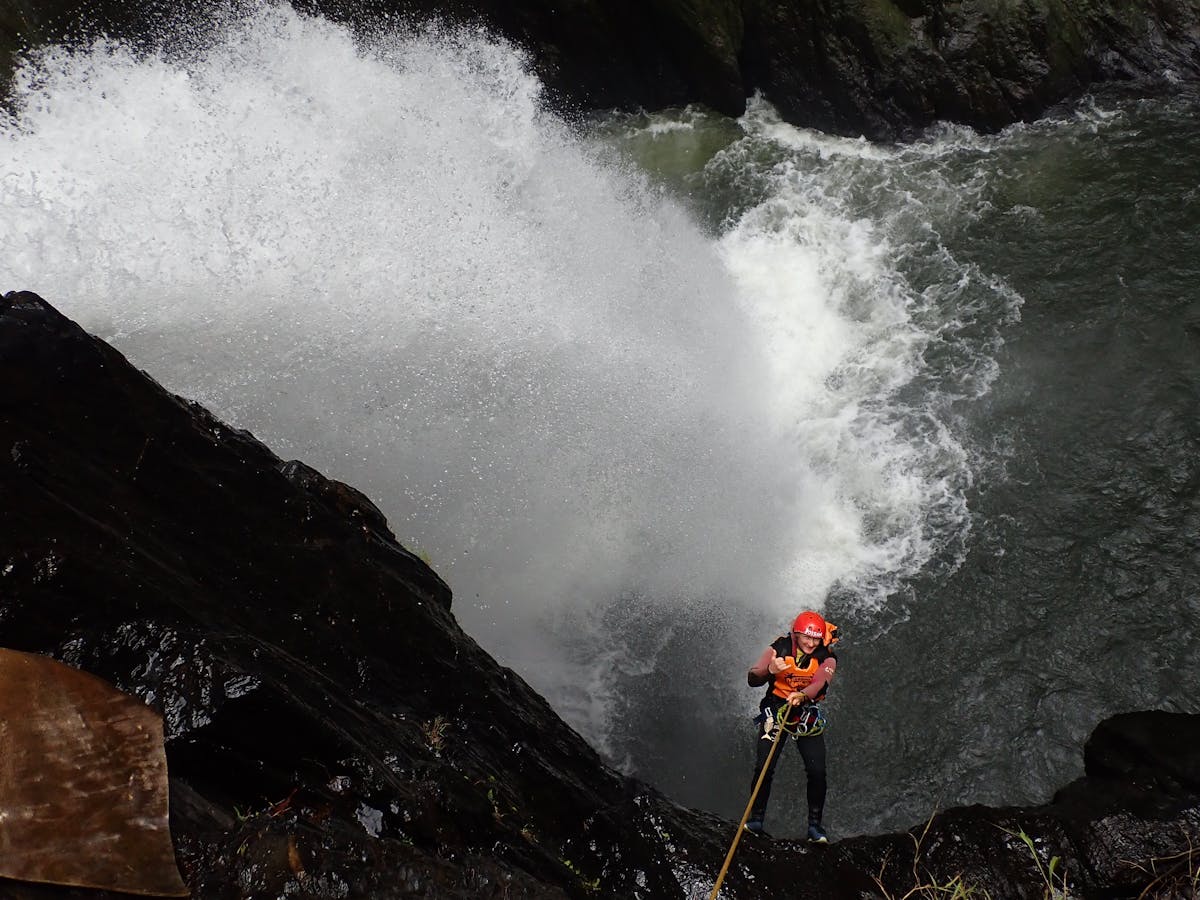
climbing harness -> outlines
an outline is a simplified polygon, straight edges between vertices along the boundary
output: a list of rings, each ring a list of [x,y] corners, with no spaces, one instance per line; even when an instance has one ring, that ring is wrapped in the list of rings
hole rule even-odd
[[[823,711],[818,704],[811,704],[801,708],[796,719],[791,723],[790,731],[796,738],[816,736],[824,732],[827,722]],[[780,707],[782,711],[786,707]]]
[[[754,721],[763,728],[762,740],[771,740],[777,727],[783,727],[796,738],[816,736],[824,732],[827,722],[825,714],[818,703],[810,703],[803,706],[791,707],[786,704],[780,706],[774,714],[768,715],[766,709],[762,709]],[[788,722],[784,722],[784,716],[791,716]]]
[[[823,732],[826,723],[824,714],[815,703],[802,707],[793,707],[785,702],[771,718],[775,720],[774,734],[771,747],[738,825],[736,833],[708,900],[716,900],[720,889],[744,832],[744,828],[766,775],[784,734],[790,734],[796,737],[814,736]],[[764,732],[768,719],[764,709]],[[793,719],[788,717],[793,713],[797,716]]]

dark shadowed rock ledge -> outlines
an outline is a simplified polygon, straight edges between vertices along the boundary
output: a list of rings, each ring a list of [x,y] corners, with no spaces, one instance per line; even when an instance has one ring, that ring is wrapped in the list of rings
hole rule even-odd
[[[454,622],[449,589],[425,564],[397,543],[379,510],[362,494],[297,462],[282,462],[248,433],[227,427],[198,405],[173,396],[32,293],[13,293],[0,306],[0,644],[62,659],[144,699],[164,715],[171,783],[171,823],[181,870],[196,897],[399,898],[706,897],[731,837],[732,823],[675,805],[650,787],[614,772],[517,676],[486,655]],[[1024,830],[1044,857],[1061,856],[1076,897],[1132,897],[1153,878],[1150,859],[1167,860],[1200,845],[1200,717],[1154,712],[1118,716],[1100,725],[1085,749],[1086,775],[1040,808],[957,808],[936,816],[924,838],[918,872],[944,881],[959,873],[999,898],[1041,896],[1034,857],[1013,833]],[[874,875],[898,895],[913,884],[913,838],[904,834],[848,839],[823,848],[762,839],[742,844],[722,897],[796,896],[857,897],[878,895]],[[101,892],[0,882],[0,896],[17,898],[102,898]]]
[[[380,23],[433,18],[488,27],[528,50],[534,68],[556,98],[572,109],[655,108],[699,102],[732,116],[741,115],[748,95],[761,90],[789,122],[837,133],[885,139],[908,136],[940,119],[990,130],[1033,117],[1100,82],[1124,82],[1142,91],[1169,92],[1200,78],[1200,0],[680,0],[317,0],[295,0],[295,6],[371,29]],[[18,49],[103,31],[137,40],[156,40],[160,34],[204,32],[203,22],[230,4],[216,0],[0,0],[0,85]]]

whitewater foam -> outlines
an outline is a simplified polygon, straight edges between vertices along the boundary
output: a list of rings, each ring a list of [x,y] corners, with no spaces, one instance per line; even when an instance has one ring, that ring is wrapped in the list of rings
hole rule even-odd
[[[773,627],[839,584],[873,605],[966,531],[970,466],[944,414],[947,375],[930,376],[924,350],[956,331],[942,286],[915,287],[899,267],[917,213],[893,190],[894,209],[870,218],[839,193],[853,173],[808,164],[894,166],[897,151],[789,130],[759,100],[741,125],[746,137],[710,162],[706,178],[739,168],[765,199],[734,212],[720,237],[707,234],[678,203],[547,112],[521,53],[472,31],[361,35],[276,5],[239,17],[200,49],[144,54],[112,43],[40,53],[17,77],[20,114],[0,132],[0,286],[36,290],[164,382],[273,445],[365,490],[382,508],[402,541],[427,555],[456,592],[455,612],[480,642],[526,675],[599,744],[607,734],[609,673],[648,674],[653,668],[620,649],[646,621],[629,609],[650,604],[679,617],[697,609],[716,621],[750,605]],[[984,391],[993,328],[955,357]],[[690,132],[693,114],[647,126],[654,137]],[[777,156],[761,171],[751,162],[766,142]]]

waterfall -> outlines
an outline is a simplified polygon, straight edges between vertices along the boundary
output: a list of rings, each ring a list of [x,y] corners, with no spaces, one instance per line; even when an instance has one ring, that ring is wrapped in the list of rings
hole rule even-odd
[[[970,269],[950,259],[918,285],[905,263],[941,258],[934,238],[901,239],[905,203],[873,218],[846,198],[855,166],[886,174],[904,163],[896,152],[789,129],[757,100],[738,126],[742,133],[695,173],[701,188],[739,198],[711,223],[599,136],[551,114],[521,52],[479,33],[436,30],[358,34],[276,4],[237,17],[202,42],[149,53],[111,42],[38,52],[16,77],[17,113],[0,127],[0,290],[34,289],[174,391],[197,400],[275,449],[360,488],[381,506],[401,542],[425,556],[455,591],[455,613],[475,639],[542,689],[571,722],[603,748],[610,734],[614,674],[650,673],[670,623],[696,623],[731,642],[713,678],[725,678],[746,653],[738,628],[775,628],[838,585],[868,609],[881,603],[899,579],[960,542],[970,523],[963,496],[972,474],[926,350],[955,340],[944,294],[973,281]],[[986,390],[989,337],[962,353]]]

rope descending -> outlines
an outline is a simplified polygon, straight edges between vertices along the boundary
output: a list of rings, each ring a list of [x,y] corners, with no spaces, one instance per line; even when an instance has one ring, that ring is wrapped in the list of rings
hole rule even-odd
[[[790,734],[796,737],[804,737],[815,736],[823,732],[826,726],[826,719],[818,704],[808,704],[802,707],[795,707],[785,703],[774,713],[777,725],[771,747],[738,825],[736,833],[708,900],[716,900],[718,894],[741,839],[747,821],[755,800],[771,764],[772,760],[784,734]],[[790,717],[792,712],[796,713],[795,718]]]

